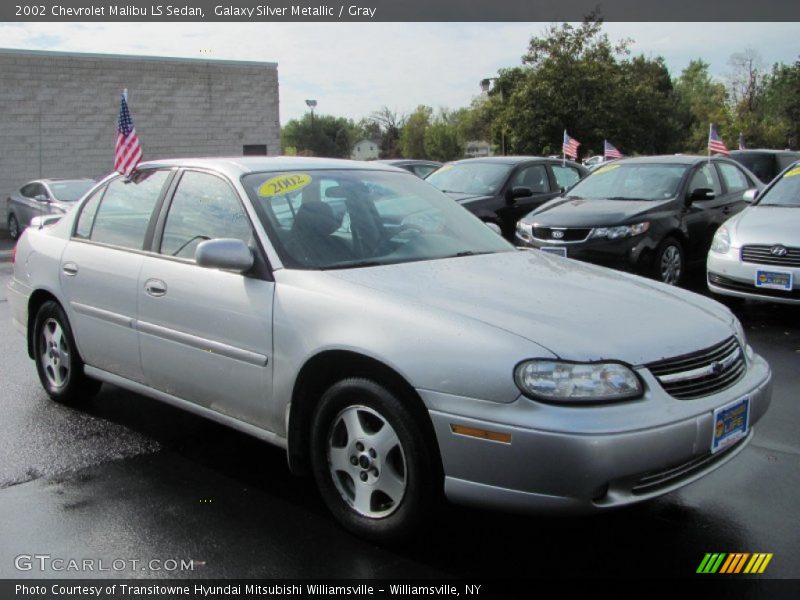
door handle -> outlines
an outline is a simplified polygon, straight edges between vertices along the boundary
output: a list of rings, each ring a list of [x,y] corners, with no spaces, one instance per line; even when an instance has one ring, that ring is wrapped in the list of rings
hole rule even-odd
[[[150,279],[145,282],[145,292],[154,297],[160,297],[166,295],[167,291],[166,283],[158,279]]]
[[[78,265],[72,262],[67,262],[62,265],[62,272],[68,276],[73,277],[78,274]]]

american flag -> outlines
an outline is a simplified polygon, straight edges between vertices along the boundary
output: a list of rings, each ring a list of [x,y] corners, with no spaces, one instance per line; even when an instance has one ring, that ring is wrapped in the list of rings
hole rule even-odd
[[[744,150],[746,149],[745,140],[743,133],[740,132],[738,142],[738,149],[740,150]]]
[[[623,157],[622,153],[615,147],[606,140],[604,140],[604,159],[619,159]]]
[[[729,151],[724,143],[717,133],[713,125],[711,123],[709,134],[708,144],[708,148],[709,152],[714,152],[726,155],[730,155]]]
[[[565,128],[564,133],[562,148],[562,153],[567,156],[577,159],[578,155],[578,148],[580,144],[578,141],[568,135],[567,131]]]
[[[130,115],[125,92],[121,97],[121,101],[114,158],[114,167],[115,171],[128,176],[142,159],[142,149],[138,139],[131,115]]]

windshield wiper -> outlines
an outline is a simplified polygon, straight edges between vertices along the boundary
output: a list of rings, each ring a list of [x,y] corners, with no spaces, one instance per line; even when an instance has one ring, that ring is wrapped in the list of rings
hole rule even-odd
[[[768,203],[760,203],[755,206],[762,206],[781,207],[800,208],[800,205],[796,204],[788,204]]]
[[[332,265],[320,268],[320,270],[332,270],[354,268],[381,266],[388,264],[383,262],[371,260],[366,260],[361,262],[345,263]]]
[[[495,253],[492,251],[472,251],[468,250],[453,254],[442,257],[443,258],[452,258],[482,255]]]
[[[616,196],[612,197],[607,197],[604,199],[611,200],[632,201],[646,201],[648,200],[644,198],[628,197],[619,196]]]
[[[583,200],[584,198],[579,196],[575,196],[569,195],[568,196],[564,196],[564,199],[571,200]]]

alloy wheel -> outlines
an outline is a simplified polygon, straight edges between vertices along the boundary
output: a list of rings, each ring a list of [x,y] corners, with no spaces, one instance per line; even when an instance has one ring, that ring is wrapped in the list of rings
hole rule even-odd
[[[70,351],[66,336],[60,323],[56,319],[48,318],[43,325],[40,340],[40,360],[46,377],[49,383],[56,388],[61,388],[68,382],[70,371]]]
[[[682,259],[680,249],[676,246],[669,244],[662,253],[660,263],[660,271],[661,281],[670,285],[676,285],[680,279],[682,267]]]

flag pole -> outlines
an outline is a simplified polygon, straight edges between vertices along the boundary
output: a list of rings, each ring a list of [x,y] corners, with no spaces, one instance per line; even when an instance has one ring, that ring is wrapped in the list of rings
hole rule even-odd
[[[124,98],[126,103],[128,102],[128,89],[126,88],[124,88],[122,93],[123,97]]]
[[[566,166],[565,165],[565,152],[564,141],[566,138],[567,132],[565,128],[564,133],[562,139],[562,167]]]
[[[710,150],[711,133],[713,128],[713,123],[710,123],[709,127],[709,131],[707,143],[707,160],[710,165],[711,148]]]

